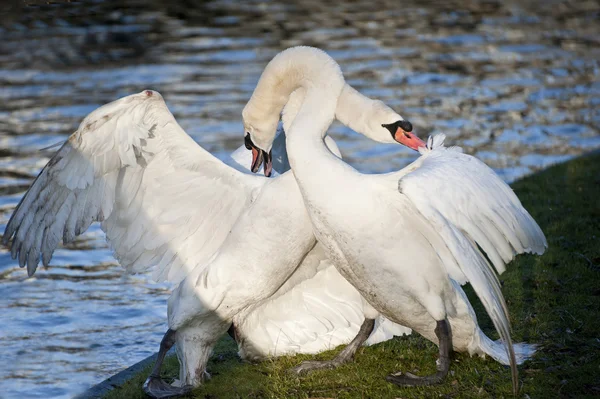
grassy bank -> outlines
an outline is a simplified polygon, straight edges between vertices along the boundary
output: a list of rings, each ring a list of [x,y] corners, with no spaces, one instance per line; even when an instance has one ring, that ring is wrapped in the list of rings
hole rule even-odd
[[[520,256],[501,277],[512,320],[514,340],[539,344],[540,348],[534,359],[520,367],[521,397],[540,398],[600,396],[600,155],[596,154],[559,165],[515,183],[513,187],[524,205],[538,222],[547,236],[550,249],[542,256]],[[356,362],[331,371],[320,371],[301,378],[288,375],[286,370],[307,358],[325,359],[333,357],[337,350],[314,356],[286,357],[253,365],[242,363],[236,357],[236,347],[228,336],[221,340],[208,366],[213,378],[193,393],[193,398],[421,398],[426,397],[487,398],[512,397],[510,373],[508,368],[488,359],[472,358],[464,354],[454,354],[450,375],[445,384],[436,387],[401,389],[383,380],[387,374],[400,370],[422,374],[434,372],[437,347],[422,338],[414,335],[399,338],[359,351]],[[109,398],[144,398],[141,386],[147,374],[147,370],[110,394]],[[478,300],[469,292],[480,318],[480,323],[489,335],[497,337]],[[165,368],[164,377],[176,377],[178,368],[177,359],[171,358]]]

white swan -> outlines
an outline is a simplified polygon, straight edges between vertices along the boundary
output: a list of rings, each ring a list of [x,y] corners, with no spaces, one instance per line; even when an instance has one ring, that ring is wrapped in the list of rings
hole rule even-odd
[[[141,272],[153,267],[155,279],[179,283],[168,301],[169,330],[163,339],[156,367],[145,389],[155,397],[186,392],[189,387],[173,388],[163,383],[158,376],[162,356],[175,340],[182,363],[181,380],[190,386],[201,383],[211,347],[237,315],[242,334],[251,335],[255,326],[243,323],[240,312],[247,310],[248,320],[260,313],[260,308],[249,308],[279,292],[278,300],[283,301],[302,287],[284,283],[316,243],[296,182],[290,172],[272,180],[242,173],[222,163],[200,147],[181,129],[157,92],[146,91],[120,99],[99,108],[86,117],[75,132],[46,165],[16,208],[6,228],[3,239],[6,244],[14,236],[11,252],[32,276],[41,258],[47,266],[60,239],[67,243],[85,231],[93,221],[100,221],[116,257],[129,272]],[[340,108],[338,117],[369,136],[371,128],[386,131],[381,125],[399,123],[406,126],[401,117],[380,102],[367,99],[348,87],[348,103],[361,109]],[[268,175],[271,164],[270,154],[258,151],[252,143],[248,143],[254,154],[253,171],[257,170],[263,158],[266,162]],[[353,312],[369,312],[352,288]],[[330,319],[330,331],[317,331],[317,334],[334,336],[336,320]],[[293,97],[286,111],[289,121],[295,117]],[[308,278],[320,276],[320,270],[306,267]],[[344,284],[344,280],[330,269],[328,277]],[[373,320],[366,320],[367,330],[361,344],[373,328]],[[290,344],[309,345],[291,336]],[[272,351],[268,348],[257,355],[267,355]],[[298,105],[302,95],[300,91],[296,95]],[[247,347],[253,343],[246,337]]]
[[[287,132],[288,157],[313,225],[315,235],[341,274],[355,287],[371,305],[392,321],[410,327],[439,345],[438,373],[424,378],[410,374],[389,376],[388,380],[399,385],[425,385],[441,382],[449,370],[449,350],[489,353],[502,362],[511,364],[514,388],[516,389],[516,351],[523,355],[531,354],[532,347],[520,345],[513,349],[507,310],[495,272],[478,247],[482,249],[499,273],[516,254],[527,252],[542,254],[547,246],[543,233],[508,186],[483,163],[455,149],[442,147],[443,138],[432,139],[417,161],[398,172],[379,175],[366,175],[358,172],[330,152],[322,141],[335,111],[337,100],[345,84],[338,64],[321,50],[299,46],[280,53],[268,65],[243,113],[245,128],[253,143],[265,152],[270,149],[276,120],[290,93],[299,89],[304,91],[304,100]],[[472,309],[459,284],[471,283],[507,346],[507,355],[502,356],[497,346],[481,332]]]
[[[233,327],[230,332],[238,344],[239,354],[243,360],[257,361],[276,356],[298,354],[313,354],[345,344],[356,337],[367,314],[376,322],[371,334],[365,333],[365,345],[371,345],[388,340],[394,336],[410,334],[411,329],[392,323],[372,310],[352,285],[342,277],[329,260],[320,244],[316,243],[315,247],[309,252],[292,275],[272,296],[243,310],[233,318]],[[347,84],[341,97],[336,112],[336,117],[360,129],[367,129],[357,124],[361,120],[370,123],[378,113],[370,107],[386,109],[380,102],[367,99]],[[282,131],[273,142],[273,173],[276,177],[290,170],[285,143],[285,135]],[[231,154],[231,166],[249,174],[253,155],[242,145]],[[295,96],[286,106],[286,125],[294,111],[300,98]],[[338,364],[351,359],[359,345],[354,345],[346,357],[337,357]],[[339,151],[334,141],[328,135],[325,140],[330,148],[340,157]],[[181,360],[185,358],[185,351],[178,351]]]

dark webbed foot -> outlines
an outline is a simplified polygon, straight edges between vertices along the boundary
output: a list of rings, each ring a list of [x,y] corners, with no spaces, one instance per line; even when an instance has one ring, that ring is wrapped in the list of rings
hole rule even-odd
[[[155,364],[151,373],[143,385],[143,391],[152,398],[157,399],[172,398],[182,396],[190,393],[193,387],[189,385],[181,387],[176,387],[168,384],[160,378],[160,370],[166,354],[175,342],[176,335],[176,331],[169,328],[161,341],[160,347]]]
[[[167,383],[157,376],[150,376],[143,385],[143,390],[146,394],[152,398],[157,399],[173,398],[178,397],[189,394],[193,388],[191,385],[186,385],[182,387],[176,387],[171,385]]]
[[[311,372],[312,371],[322,369],[334,369],[347,362],[348,361],[342,361],[336,358],[326,361],[304,361],[299,365],[289,370],[290,373],[299,375]]]
[[[386,377],[386,380],[399,386],[423,386],[436,385],[442,383],[447,373],[438,372],[432,375],[421,377],[415,375],[407,372],[403,374],[401,373],[392,374]]]
[[[420,377],[410,373],[398,373],[392,374],[386,377],[386,380],[399,386],[423,386],[434,385],[442,383],[449,371],[449,353],[451,345],[451,340],[447,320],[437,321],[437,325],[435,331],[439,341],[439,358],[437,362],[437,373],[428,376]]]
[[[303,361],[300,365],[289,370],[290,373],[299,374],[307,373],[311,371],[322,369],[333,369],[351,361],[354,357],[357,351],[368,338],[374,329],[374,319],[365,319],[357,335],[334,359],[326,361]]]

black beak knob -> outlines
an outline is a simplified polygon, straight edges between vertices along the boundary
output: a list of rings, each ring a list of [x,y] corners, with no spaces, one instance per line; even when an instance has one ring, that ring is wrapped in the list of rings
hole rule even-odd
[[[408,121],[406,120],[402,120],[397,122],[397,126],[399,127],[406,132],[411,132],[413,128],[412,124]]]

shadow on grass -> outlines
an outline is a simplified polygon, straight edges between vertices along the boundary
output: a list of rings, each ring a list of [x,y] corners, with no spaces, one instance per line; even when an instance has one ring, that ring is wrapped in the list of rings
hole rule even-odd
[[[513,187],[524,205],[538,222],[548,238],[549,250],[542,256],[519,256],[502,276],[503,290],[511,313],[514,340],[540,344],[536,357],[519,368],[522,388],[518,397],[541,398],[570,397],[589,397],[600,394],[600,321],[600,166],[600,154],[594,154],[559,165],[515,183]],[[306,359],[329,359],[341,348],[314,356],[283,357],[253,365],[241,362],[237,357],[235,343],[227,336],[220,341],[208,366],[214,377],[192,394],[193,398],[300,398],[323,397],[350,398],[415,398],[430,397],[487,398],[512,397],[509,369],[489,359],[472,358],[464,354],[454,354],[451,372],[445,384],[436,387],[401,389],[383,380],[388,373],[400,370],[426,374],[434,371],[437,347],[421,337],[410,335],[360,350],[356,362],[332,371],[319,371],[301,378],[287,374],[286,370]],[[145,370],[122,387],[116,388],[108,398],[144,398],[141,386],[149,370]],[[471,289],[467,289],[483,328],[490,336],[495,337],[492,324]],[[164,376],[175,378],[179,372],[176,358],[170,358]]]

